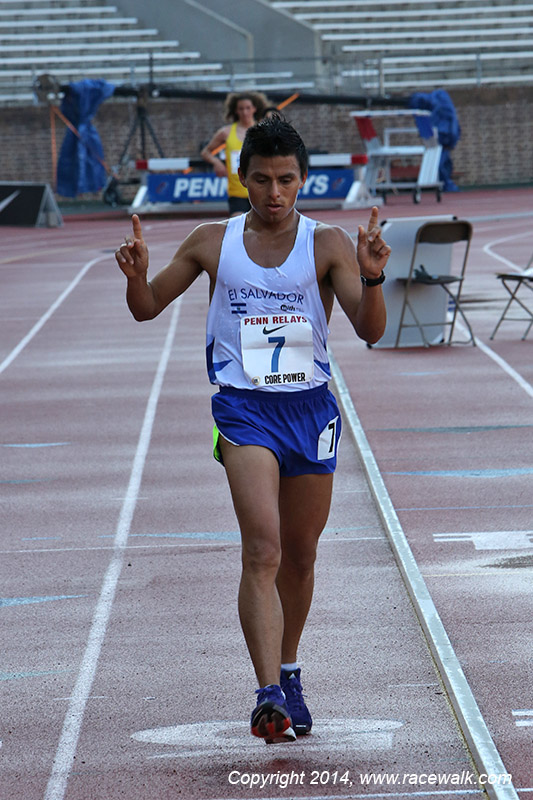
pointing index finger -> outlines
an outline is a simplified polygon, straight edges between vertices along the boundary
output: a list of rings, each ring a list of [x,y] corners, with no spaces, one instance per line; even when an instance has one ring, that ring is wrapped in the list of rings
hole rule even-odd
[[[132,214],[132,223],[134,238],[143,241],[142,231],[141,226],[140,220],[137,214]]]

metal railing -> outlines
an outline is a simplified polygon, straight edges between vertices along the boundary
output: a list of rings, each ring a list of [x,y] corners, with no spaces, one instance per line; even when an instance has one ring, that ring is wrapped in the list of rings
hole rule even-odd
[[[337,54],[320,58],[285,58],[282,66],[259,60],[230,60],[213,63],[165,59],[161,60],[146,52],[137,61],[131,54],[122,61],[116,57],[107,63],[104,54],[101,62],[83,63],[81,57],[72,65],[50,61],[49,68],[44,64],[11,65],[8,56],[0,57],[0,104],[29,103],[35,101],[32,89],[40,75],[50,74],[62,85],[88,77],[102,78],[119,85],[137,86],[146,85],[225,92],[250,89],[265,91],[297,91],[320,95],[348,95],[387,96],[437,88],[452,88],[533,84],[533,49],[443,53],[439,55],[400,53],[371,57]]]

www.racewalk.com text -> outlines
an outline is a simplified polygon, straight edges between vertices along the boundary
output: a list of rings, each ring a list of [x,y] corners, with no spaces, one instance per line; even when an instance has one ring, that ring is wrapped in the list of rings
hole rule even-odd
[[[363,786],[428,786],[451,787],[471,787],[493,785],[511,785],[512,777],[509,773],[495,774],[477,774],[465,770],[455,773],[358,773],[347,770],[314,770],[310,772],[293,770],[289,772],[278,771],[273,773],[243,772],[232,770],[228,776],[228,782],[233,785],[263,789],[274,786],[285,788],[292,786],[316,785],[317,786],[336,785],[340,787]]]

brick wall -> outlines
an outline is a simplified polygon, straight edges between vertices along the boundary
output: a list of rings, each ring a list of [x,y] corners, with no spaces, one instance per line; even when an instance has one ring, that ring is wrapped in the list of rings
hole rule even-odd
[[[480,185],[533,184],[533,86],[487,89],[450,91],[462,128],[462,137],[452,155],[455,169],[461,174],[457,182],[464,186]]]
[[[533,87],[510,87],[503,89],[486,88],[450,91],[462,127],[462,137],[452,154],[455,181],[461,187],[533,183]],[[51,133],[49,111],[44,105],[24,108],[0,108],[0,180],[27,180],[52,183]],[[221,100],[159,99],[149,103],[149,118],[166,156],[197,157],[201,146],[223,122],[222,115],[223,104]],[[363,148],[347,106],[309,105],[298,102],[286,108],[286,116],[300,132],[310,151],[362,152]],[[99,108],[94,121],[103,142],[106,162],[111,165],[117,163],[136,115],[133,102],[109,99]],[[140,142],[138,132],[129,151],[132,158],[140,156]],[[56,121],[58,151],[65,132],[63,123]],[[147,138],[147,156],[157,156],[157,150],[148,133]]]

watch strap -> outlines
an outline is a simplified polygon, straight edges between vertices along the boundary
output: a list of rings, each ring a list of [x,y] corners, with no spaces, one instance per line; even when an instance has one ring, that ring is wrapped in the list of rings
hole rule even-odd
[[[382,269],[380,276],[374,279],[369,279],[362,275],[360,277],[363,285],[373,287],[381,284],[385,281],[386,275]]]

